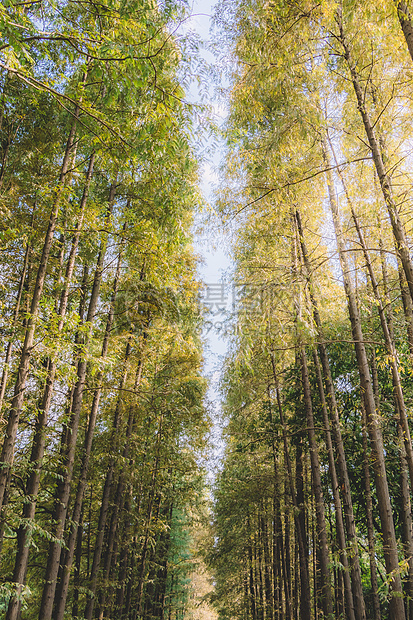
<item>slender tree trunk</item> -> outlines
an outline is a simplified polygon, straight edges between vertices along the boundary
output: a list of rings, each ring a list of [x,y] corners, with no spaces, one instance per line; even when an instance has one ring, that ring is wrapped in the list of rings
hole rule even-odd
[[[134,573],[135,566],[137,554],[137,546],[135,541],[132,546],[130,568],[131,576],[128,581],[126,593],[126,598],[123,612],[122,617],[125,618],[129,618],[131,606],[132,604],[132,600],[134,581],[132,577]]]
[[[400,482],[402,501],[400,508],[400,515],[402,526],[402,534],[405,560],[407,560],[409,568],[406,582],[405,584],[407,604],[407,612],[408,620],[413,620],[413,550],[412,521],[410,491],[408,479],[408,471],[406,455],[404,447],[404,433],[401,424],[398,425],[400,449]]]
[[[0,420],[1,418],[1,412],[7,384],[8,374],[12,351],[17,323],[24,286],[29,260],[31,248],[29,243],[27,243],[26,248],[22,271],[19,284],[15,307],[14,309],[12,323],[12,335],[7,347],[0,384]]]
[[[159,423],[155,449],[155,460],[152,473],[145,527],[145,536],[143,542],[138,572],[137,589],[137,599],[136,604],[139,616],[142,612],[142,598],[147,555],[149,542],[150,526],[152,519],[153,510],[158,472],[160,464],[160,448],[163,431],[163,415],[161,414],[159,418]],[[88,617],[86,620],[90,620]]]
[[[252,545],[248,543],[248,550],[249,572],[249,595],[251,614],[252,620],[257,620],[256,601],[256,596],[254,580],[254,576],[253,565],[254,563],[253,558],[253,554]],[[251,531],[250,526],[250,520],[248,516],[247,525],[247,529],[249,533]]]
[[[309,529],[311,529],[311,545],[313,550],[312,557],[313,581],[313,599],[314,619],[318,620],[319,614],[319,607],[323,616],[323,603],[324,603],[321,592],[323,584],[320,585],[321,577],[319,569],[318,571],[318,566],[322,561],[320,558],[320,548],[317,539],[315,523],[317,519],[313,518],[316,513],[315,499],[313,489],[313,483],[310,478],[309,484],[311,491],[311,496],[309,504],[310,509],[308,517],[309,525]]]
[[[258,616],[259,620],[265,620],[264,590],[262,570],[262,557],[261,534],[259,527],[260,518],[259,511],[259,507],[258,507],[256,524],[254,528],[254,555],[256,571],[256,583],[258,606]]]
[[[349,41],[348,41],[344,31],[341,9],[336,12],[336,19],[339,30],[339,39],[344,51],[344,57],[347,63],[350,73],[353,86],[357,101],[357,106],[361,116],[371,151],[373,160],[386,206],[388,211],[395,241],[397,252],[403,266],[411,298],[413,299],[413,265],[403,223],[400,218],[398,210],[394,200],[390,179],[387,174],[383,160],[379,143],[375,135],[374,128],[364,102],[363,88],[361,87],[355,64],[352,55]]]
[[[373,508],[371,492],[371,486],[370,471],[369,467],[370,459],[368,447],[368,441],[366,425],[366,416],[364,408],[362,408],[363,414],[363,432],[362,436],[363,444],[363,468],[366,504],[366,513],[367,531],[370,566],[370,578],[372,590],[373,616],[374,620],[381,620],[380,603],[378,593],[378,586],[376,560],[374,532],[373,513]]]
[[[108,582],[113,561],[116,556],[117,539],[117,535],[119,519],[119,514],[121,514],[124,508],[124,492],[125,488],[122,473],[117,484],[112,503],[112,512],[107,533],[105,551],[103,555],[103,561],[102,582],[105,586],[105,590],[101,591],[98,608],[95,607],[95,615],[102,619],[107,608],[109,595],[108,588],[109,590]]]
[[[284,550],[284,540],[279,497],[280,493],[279,484],[279,479],[276,450],[274,438],[274,430],[273,433],[272,446],[274,480],[273,513],[273,565],[274,585],[277,584],[275,589],[277,593],[276,599],[278,602],[277,613],[277,617],[281,618],[283,613],[282,596],[282,586],[284,586],[285,612],[285,620],[291,620],[291,583],[288,579],[288,573],[286,563],[286,554]],[[272,411],[270,408],[272,426],[274,428],[274,424],[272,415]]]
[[[399,258],[398,261],[398,269],[399,283],[405,319],[407,336],[408,343],[410,354],[411,361],[413,362],[413,304],[408,291],[406,288],[406,283],[404,274]]]
[[[81,584],[81,565],[82,551],[83,529],[83,509],[80,516],[79,523],[77,530],[77,535],[75,557],[74,584],[73,600],[72,611],[72,616],[77,617],[79,613],[79,591]]]
[[[294,582],[292,587],[293,597],[293,616],[294,620],[298,620],[299,617],[301,617],[301,606],[303,602],[301,594],[301,587],[299,573],[300,575],[299,558],[299,548],[296,528],[294,531],[293,543],[293,547],[294,559],[293,567],[290,568],[290,563],[288,562],[287,566],[290,572],[294,577]],[[290,543],[290,534],[288,538],[288,543]],[[289,544],[285,547],[289,549]],[[287,518],[288,524],[289,522],[289,518]],[[311,610],[308,612],[311,613]],[[291,582],[291,575],[290,580]]]
[[[282,573],[280,548],[279,541],[279,534],[278,530],[279,522],[278,508],[276,498],[276,482],[274,478],[274,485],[272,503],[272,520],[271,524],[272,546],[272,563],[273,585],[274,615],[275,620],[280,620],[282,613],[282,595],[281,588],[282,584],[281,577]]]
[[[116,534],[118,529],[120,515],[122,512],[126,486],[125,472],[121,470],[116,488],[114,503],[107,540],[107,547],[105,552],[104,565],[104,573],[103,582],[106,583],[110,575],[110,571],[115,551]],[[122,458],[125,463],[129,461],[130,444],[135,422],[135,416],[136,412],[135,407],[131,406],[129,412],[126,432],[125,443],[122,453]],[[134,393],[136,394],[141,381],[142,365],[142,359],[139,359],[135,380]],[[105,599],[103,598],[101,615],[105,608]]]
[[[295,457],[295,481],[296,499],[298,511],[297,519],[299,524],[301,535],[304,542],[305,554],[306,560],[308,565],[309,552],[308,533],[308,527],[306,511],[306,504],[304,492],[305,485],[304,480],[304,470],[303,461],[304,457],[303,452],[303,437],[298,437],[296,442]]]
[[[272,584],[271,577],[271,565],[272,567],[270,556],[270,544],[268,530],[268,516],[266,513],[261,516],[261,527],[263,544],[264,564],[264,578],[265,590],[266,612],[266,619],[273,620],[274,616],[274,605]]]
[[[170,501],[166,508],[167,510],[167,529],[161,534],[160,547],[160,556],[157,562],[159,564],[159,568],[157,572],[157,577],[156,594],[155,598],[156,602],[155,616],[162,620],[165,616],[165,602],[166,588],[168,573],[168,557],[170,546],[170,538],[173,510],[173,503]]]
[[[357,232],[376,301],[388,356],[390,367],[391,365],[393,388],[403,430],[403,436],[411,484],[413,484],[413,450],[402,385],[399,370],[399,364],[398,355],[393,336],[391,332],[391,327],[385,313],[384,307],[379,288],[365,240],[344,179],[340,173],[342,183],[346,193],[347,201],[350,207],[351,213]],[[330,147],[334,157],[335,163],[337,164],[334,152],[330,141]]]
[[[125,589],[126,584],[130,558],[129,546],[130,542],[130,513],[132,502],[132,490],[130,487],[125,503],[124,520],[122,536],[122,540],[119,566],[120,564],[118,583],[115,604],[115,613],[116,617],[121,617],[124,603],[126,588]]]
[[[278,524],[280,533],[278,539],[280,547],[279,554],[281,557],[282,581],[284,592],[285,620],[291,620],[292,615],[291,614],[292,594],[291,569],[291,565],[287,561],[288,556],[287,547],[289,550],[289,536],[287,533],[287,528],[289,528],[289,519],[286,520],[286,528],[285,543],[284,545],[283,526],[281,516],[279,513],[278,520]],[[282,588],[280,588],[280,598],[282,604]],[[283,607],[281,603],[281,613],[283,609]]]
[[[405,38],[409,53],[413,61],[413,27],[412,18],[406,2],[398,0],[394,0],[397,10],[399,21]]]
[[[388,576],[390,580],[390,617],[394,620],[405,620],[405,613],[402,595],[402,588],[398,558],[397,544],[389,492],[381,432],[378,421],[369,367],[359,313],[353,287],[349,275],[349,270],[335,196],[331,170],[327,175],[327,181],[330,205],[334,224],[339,255],[342,268],[345,291],[347,298],[361,386],[367,419],[367,425],[371,444],[378,503],[381,523],[386,570]],[[330,167],[325,147],[326,168]]]
[[[121,617],[125,596],[125,588],[127,576],[128,568],[128,562],[130,558],[129,551],[125,543],[125,545],[122,550],[120,558],[120,567],[115,606],[115,611],[116,617]]]
[[[342,507],[339,491],[339,484],[336,471],[334,453],[332,441],[328,411],[322,378],[322,372],[320,363],[316,350],[313,355],[317,381],[323,415],[323,419],[325,430],[325,437],[328,455],[329,466],[336,518],[336,525],[337,539],[340,555],[340,561],[343,566],[342,576],[343,578],[346,607],[346,618],[349,620],[355,620],[354,606],[346,544]]]

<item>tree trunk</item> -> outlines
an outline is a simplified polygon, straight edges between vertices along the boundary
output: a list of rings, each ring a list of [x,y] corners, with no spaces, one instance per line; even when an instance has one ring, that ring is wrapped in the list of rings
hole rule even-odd
[[[156,560],[159,567],[157,573],[157,579],[155,599],[156,600],[155,617],[157,617],[161,620],[165,617],[165,602],[166,588],[168,573],[168,557],[170,545],[170,538],[173,510],[173,502],[171,501],[167,507],[167,526],[166,531],[163,531],[161,535],[160,546],[160,557]]]
[[[380,603],[378,593],[377,571],[374,534],[373,513],[373,508],[371,492],[371,484],[369,464],[370,462],[370,457],[368,449],[368,442],[366,426],[366,414],[363,406],[363,418],[362,422],[363,426],[363,432],[362,436],[363,442],[363,468],[365,492],[366,504],[366,513],[367,531],[370,566],[370,578],[372,590],[373,613],[374,620],[381,620]]]
[[[274,616],[274,620],[280,620],[282,615],[282,584],[281,575],[282,575],[280,546],[279,541],[279,533],[278,529],[279,525],[279,519],[278,508],[276,500],[276,482],[274,479],[274,486],[272,502],[272,512],[271,531],[272,539],[272,564],[273,586]]]
[[[105,551],[103,555],[103,566],[101,582],[104,586],[101,591],[99,599],[99,604],[97,608],[95,606],[95,616],[102,618],[107,607],[107,603],[109,596],[109,578],[113,560],[116,556],[117,539],[117,535],[119,520],[119,514],[121,514],[124,508],[124,495],[125,487],[122,473],[117,483],[112,503],[113,506],[106,537],[106,542]]]
[[[122,536],[119,566],[119,573],[116,597],[115,602],[115,617],[121,617],[125,596],[125,587],[128,573],[130,557],[130,553],[129,549],[130,543],[130,513],[132,502],[132,489],[130,488],[125,501],[125,508],[124,515],[125,513]]]
[[[250,603],[251,615],[252,620],[257,620],[256,601],[256,597],[254,580],[253,563],[253,552],[251,544],[248,544],[248,551],[249,573],[249,599]],[[247,525],[248,532],[250,532],[250,520],[248,516]]]
[[[254,528],[254,550],[256,570],[257,577],[256,581],[257,585],[258,603],[258,616],[259,620],[265,620],[265,606],[264,602],[265,598],[264,591],[265,593],[262,566],[262,533],[260,530],[260,516],[259,507],[258,505],[256,526]]]
[[[388,356],[390,367],[391,365],[393,388],[403,430],[403,435],[411,485],[413,485],[413,450],[403,391],[400,377],[398,355],[393,336],[391,332],[391,327],[385,313],[384,306],[367,247],[360,225],[347,189],[346,182],[340,173],[342,183],[346,194],[347,201],[350,207],[351,213],[357,232],[376,301]],[[330,146],[336,165],[337,161],[330,141]]]
[[[346,61],[351,75],[351,79],[356,97],[358,109],[362,118],[363,123],[382,192],[388,212],[396,245],[397,252],[403,266],[411,298],[413,299],[413,265],[403,223],[400,218],[398,210],[394,200],[390,179],[387,174],[384,164],[379,143],[375,136],[374,127],[371,121],[364,102],[363,90],[360,84],[355,64],[352,58],[350,45],[345,35],[344,30],[341,9],[336,12],[336,19],[339,29],[339,39],[344,51],[344,57]]]
[[[274,478],[273,507],[273,571],[275,599],[278,603],[276,610],[276,617],[280,620],[283,616],[283,602],[282,591],[284,585],[285,613],[285,620],[291,620],[291,583],[288,579],[288,574],[286,564],[286,555],[284,549],[284,540],[279,497],[280,493],[279,484],[279,479],[276,450],[274,436],[275,430],[271,406],[270,402],[270,408],[271,422],[273,429],[272,450]]]
[[[75,557],[74,584],[73,600],[72,611],[72,616],[77,617],[79,613],[79,592],[81,584],[81,566],[82,550],[83,528],[83,509],[79,519],[77,531],[77,535]]]
[[[264,561],[264,577],[265,591],[266,619],[273,620],[274,616],[274,607],[273,592],[271,578],[272,571],[271,570],[270,545],[267,522],[268,523],[267,514],[262,514],[260,527],[262,534]]]
[[[155,449],[155,460],[152,473],[146,520],[145,527],[145,535],[142,547],[139,567],[138,571],[137,592],[137,602],[136,602],[138,614],[141,614],[142,608],[142,599],[144,580],[144,576],[146,565],[146,559],[148,550],[149,540],[150,526],[152,518],[158,472],[160,464],[160,448],[163,429],[163,416],[161,413],[159,420],[159,424]]]
[[[399,0],[394,0],[397,10],[399,21],[405,38],[410,55],[413,61],[413,25],[411,15],[408,8],[407,3]]]
[[[400,517],[402,525],[402,535],[404,552],[404,556],[409,565],[407,578],[405,584],[406,593],[407,613],[408,620],[413,620],[413,550],[412,521],[410,491],[408,480],[408,470],[406,457],[406,453],[404,447],[404,433],[400,422],[398,425],[400,450],[400,482],[402,501],[400,508]]]
[[[398,268],[399,284],[401,295],[405,320],[408,344],[410,354],[411,362],[413,362],[413,304],[408,291],[406,288],[406,283],[404,274],[399,258],[398,261]]]
[[[346,616],[347,620],[355,620],[354,604],[351,583],[348,558],[347,554],[345,533],[341,501],[339,491],[339,484],[336,471],[333,446],[332,442],[328,411],[322,378],[322,374],[320,362],[316,350],[313,355],[317,381],[323,415],[323,419],[325,430],[325,437],[328,455],[329,467],[335,510],[337,539],[340,555],[340,561],[343,566],[342,576],[343,578],[345,599],[346,603]]]
[[[107,540],[107,547],[105,552],[104,565],[104,573],[103,582],[106,583],[109,578],[111,567],[115,553],[114,549],[119,522],[120,514],[122,513],[126,486],[125,472],[121,470],[116,488],[114,503]],[[134,406],[130,406],[125,439],[125,444],[122,453],[122,458],[125,463],[129,461],[130,443],[135,423],[136,410]],[[134,388],[135,395],[140,385],[142,370],[142,357],[138,362]],[[105,604],[105,600],[103,596],[102,609],[104,612]]]
[[[130,611],[132,603],[132,598],[134,581],[132,577],[134,572],[137,554],[137,545],[134,541],[132,545],[131,554],[130,569],[131,575],[128,581],[126,593],[126,598],[122,618],[130,618]]]

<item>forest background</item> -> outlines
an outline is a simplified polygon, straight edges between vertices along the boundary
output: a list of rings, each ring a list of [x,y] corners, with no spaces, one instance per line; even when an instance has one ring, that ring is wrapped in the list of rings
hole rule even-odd
[[[0,496],[1,612],[7,620],[80,618],[183,619],[201,612],[233,620],[413,618],[412,448],[413,270],[411,243],[413,23],[408,3],[382,0],[372,6],[356,0],[220,2],[216,7],[214,42],[229,112],[223,127],[214,130],[227,144],[214,204],[233,247],[235,304],[226,331],[232,334],[221,381],[225,450],[214,488],[213,513],[207,496],[204,463],[212,421],[202,369],[202,303],[219,312],[220,282],[199,283],[193,241],[194,214],[203,206],[196,144],[211,115],[204,101],[187,101],[192,77],[198,75],[201,95],[212,75],[202,62],[197,38],[183,26],[190,15],[185,3],[128,0],[99,3],[89,0],[7,2],[0,6],[2,41],[0,48],[1,328],[4,342],[0,394],[2,425]],[[215,582],[207,607],[198,606],[190,582],[207,588],[206,564]]]

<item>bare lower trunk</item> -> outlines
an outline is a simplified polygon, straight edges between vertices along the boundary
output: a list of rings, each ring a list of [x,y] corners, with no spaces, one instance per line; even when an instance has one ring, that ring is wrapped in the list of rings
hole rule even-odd
[[[402,534],[404,553],[405,558],[408,564],[408,572],[405,585],[407,602],[407,614],[408,620],[413,620],[413,548],[412,525],[412,519],[410,493],[408,478],[408,470],[405,450],[404,447],[404,434],[402,426],[399,423],[398,427],[399,433],[400,455],[400,483],[402,500],[402,504],[400,508],[400,515],[402,526]]]
[[[264,577],[265,599],[265,617],[269,620],[273,620],[274,614],[274,605],[272,584],[271,576],[272,578],[272,567],[270,559],[270,544],[268,532],[268,516],[265,511],[261,516],[260,523],[260,528],[262,533],[264,564]]]
[[[149,543],[150,526],[152,519],[159,467],[160,465],[160,448],[163,431],[163,417],[161,413],[159,419],[159,423],[155,449],[155,457],[151,479],[145,525],[145,534],[142,546],[138,573],[136,593],[137,595],[136,606],[139,614],[142,614],[143,604],[143,593],[144,579]]]
[[[273,507],[273,559],[274,593],[274,600],[278,603],[275,610],[275,615],[278,620],[283,616],[283,598],[282,593],[284,588],[285,612],[285,620],[291,620],[291,584],[287,579],[286,556],[284,549],[284,536],[281,517],[281,511],[279,497],[281,491],[279,481],[278,467],[275,441],[273,434],[272,445],[273,468],[274,476]],[[272,410],[270,408],[271,422],[275,432]]]
[[[320,363],[317,353],[314,351],[314,361],[317,381],[323,415],[323,419],[325,430],[325,437],[328,456],[329,466],[336,518],[336,530],[340,556],[340,561],[343,567],[342,574],[343,578],[346,607],[346,616],[347,620],[355,620],[354,606],[346,544],[342,507],[339,491],[339,484],[336,471],[334,453],[332,441],[328,411],[325,396]]]
[[[366,506],[366,513],[367,531],[370,566],[370,579],[372,590],[373,614],[374,620],[381,620],[380,603],[378,593],[378,587],[376,559],[374,533],[373,514],[373,508],[371,492],[371,484],[369,464],[371,460],[368,450],[368,440],[366,426],[366,418],[364,408],[363,409],[363,466]]]
[[[123,509],[124,497],[126,485],[125,472],[121,471],[119,475],[119,479],[116,486],[116,490],[114,498],[113,507],[107,539],[107,546],[105,551],[103,575],[103,580],[105,584],[109,578],[113,560],[116,555],[115,546],[120,517]],[[125,463],[129,461],[130,444],[135,422],[136,409],[132,406],[129,411],[124,448],[122,452],[122,458]],[[134,388],[135,395],[139,386],[141,378],[142,364],[141,359],[138,364]],[[100,617],[105,610],[106,598],[105,593],[102,598],[101,610]]]

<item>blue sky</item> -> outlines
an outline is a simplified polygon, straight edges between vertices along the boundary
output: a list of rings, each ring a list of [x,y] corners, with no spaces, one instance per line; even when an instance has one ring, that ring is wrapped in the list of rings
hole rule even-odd
[[[228,295],[228,308],[230,303],[230,287],[229,283],[232,265],[228,250],[230,245],[222,233],[219,218],[211,216],[205,225],[200,225],[206,218],[202,213],[196,220],[194,243],[196,253],[202,257],[198,270],[200,279],[205,283],[204,295],[213,291],[213,286],[225,281],[229,284],[225,291]],[[218,312],[219,308],[217,305],[213,315],[208,316],[210,329],[204,331],[205,345],[204,351],[205,365],[204,370],[210,381],[208,396],[213,411],[215,424],[212,434],[212,448],[208,466],[212,479],[215,466],[219,466],[219,460],[222,454],[220,411],[220,400],[217,388],[222,364],[227,348],[227,341],[217,329],[211,327],[211,323],[215,326],[220,324],[225,317]],[[184,29],[196,32],[204,42],[202,49],[202,57],[209,63],[213,64],[215,59],[208,47],[210,36],[211,18],[215,2],[208,0],[194,0],[192,7],[192,17],[185,22]],[[202,163],[202,175],[201,186],[204,197],[209,206],[208,213],[213,213],[213,192],[218,183],[217,169],[223,156],[223,148],[218,146],[212,149],[212,139],[205,149],[209,154]],[[216,114],[216,119],[219,123],[225,118],[226,110],[217,99],[211,86],[208,103],[212,106]],[[194,80],[189,93],[190,99],[196,102],[201,98]]]

